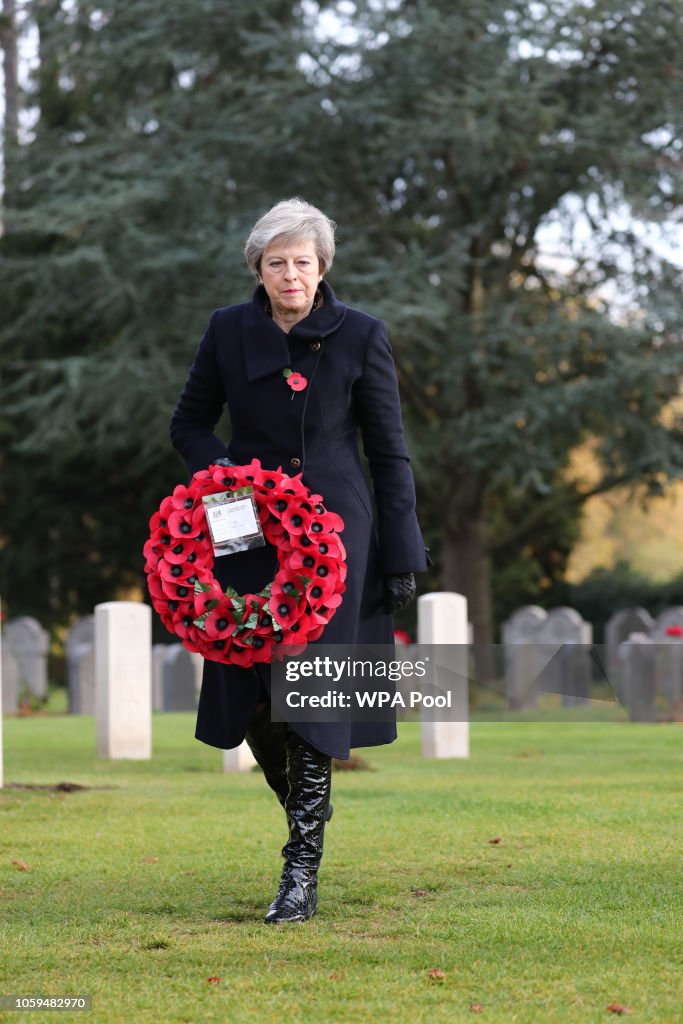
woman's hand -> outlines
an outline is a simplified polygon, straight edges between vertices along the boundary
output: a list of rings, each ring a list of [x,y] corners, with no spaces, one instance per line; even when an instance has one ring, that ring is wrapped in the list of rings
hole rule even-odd
[[[383,609],[388,614],[392,614],[406,607],[415,597],[416,590],[415,575],[411,572],[397,575],[385,575],[384,580],[384,596]]]

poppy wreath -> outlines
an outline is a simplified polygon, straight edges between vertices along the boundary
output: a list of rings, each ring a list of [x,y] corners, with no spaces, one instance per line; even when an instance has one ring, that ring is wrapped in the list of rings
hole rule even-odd
[[[148,587],[152,603],[167,629],[179,637],[186,648],[210,660],[249,668],[256,662],[271,662],[282,644],[289,653],[300,653],[309,641],[317,639],[340,605],[345,587],[346,553],[339,534],[345,526],[341,517],[325,508],[320,495],[312,494],[301,480],[301,474],[291,477],[280,470],[265,470],[255,458],[246,466],[211,466],[194,474],[188,486],[178,485],[150,518],[150,535],[143,548]],[[274,580],[258,593],[241,595],[230,586],[224,590],[213,575],[214,552],[202,500],[205,495],[234,490],[251,484],[264,537],[277,549],[279,564]]]

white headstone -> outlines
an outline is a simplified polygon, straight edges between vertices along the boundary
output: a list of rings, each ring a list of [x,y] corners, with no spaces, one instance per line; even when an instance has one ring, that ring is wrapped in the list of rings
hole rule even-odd
[[[81,618],[68,630],[65,642],[66,668],[66,681],[69,698],[69,709],[73,713],[93,714],[95,682],[94,675],[94,660],[89,664],[87,659],[84,660],[83,647],[89,645],[94,649],[95,632],[95,619],[92,614]],[[88,675],[90,664],[93,672]],[[88,707],[92,710],[83,710]]]
[[[47,676],[47,655],[49,643],[48,634],[36,620],[26,615],[7,621],[4,630],[4,642],[6,647],[14,657],[19,669],[19,691],[26,691],[30,696],[45,697],[48,691]]]
[[[457,721],[421,721],[422,755],[427,758],[467,758],[469,754],[469,696],[468,673],[468,633],[467,602],[464,596],[448,592],[436,592],[423,595],[418,599],[418,643],[427,647],[434,646],[434,658],[439,661],[443,655],[447,655],[448,685],[453,697],[453,711],[461,719]],[[453,650],[446,650],[450,645]]]
[[[238,747],[226,750],[223,750],[223,771],[227,773],[249,771],[257,763],[246,741],[244,741]]]
[[[97,752],[100,757],[113,758],[147,759],[151,757],[151,608],[145,604],[134,602],[108,602],[95,607],[95,657]]]

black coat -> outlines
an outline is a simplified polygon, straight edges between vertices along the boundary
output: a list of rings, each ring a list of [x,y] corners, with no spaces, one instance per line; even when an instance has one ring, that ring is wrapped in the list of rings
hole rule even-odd
[[[393,644],[393,619],[381,610],[383,575],[427,570],[427,556],[416,516],[414,480],[404,439],[396,374],[385,326],[380,320],[340,303],[327,283],[322,284],[324,303],[285,334],[265,312],[265,290],[259,285],[251,302],[218,309],[213,313],[171,420],[171,439],[192,474],[227,454],[238,465],[257,457],[266,469],[282,468],[289,476],[301,472],[304,484],[322,496],[326,507],[342,516],[345,526],[342,537],[347,553],[347,578],[342,603],[317,642]],[[259,696],[259,679],[268,689],[270,666],[260,664],[257,671],[205,661],[195,737],[224,750],[241,744]],[[390,743],[396,736],[395,722],[352,724],[292,723],[305,738],[324,753],[345,759],[350,747]],[[229,583],[241,593],[258,591],[274,577],[278,557],[269,545],[216,559],[214,573],[224,586]],[[227,447],[213,432],[226,401],[233,435]],[[304,375],[309,382],[304,391],[292,392],[280,371],[287,367]],[[358,446],[358,427],[370,469],[375,503],[362,469]]]

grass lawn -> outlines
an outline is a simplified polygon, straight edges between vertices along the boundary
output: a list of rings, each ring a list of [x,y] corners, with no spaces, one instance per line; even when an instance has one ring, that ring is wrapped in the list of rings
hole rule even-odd
[[[194,741],[194,714],[167,714],[154,717],[154,759],[148,762],[97,760],[93,718],[52,715],[5,719],[5,782],[43,784],[74,781],[93,788],[70,793],[7,787],[0,792],[0,994],[93,996],[92,1012],[60,1013],[57,1020],[112,1024],[362,1022],[547,1022],[588,1024],[616,1019],[610,1003],[629,1008],[628,1020],[672,1024],[683,1020],[681,877],[682,724],[505,722],[472,724],[470,760],[433,762],[420,758],[418,725],[403,724],[397,744],[361,751],[374,770],[333,774],[334,817],[327,830],[318,916],[305,925],[267,927],[261,919],[278,886],[284,815],[260,774],[224,775],[219,752]],[[0,1012],[0,1022],[36,1024],[41,1012]]]

